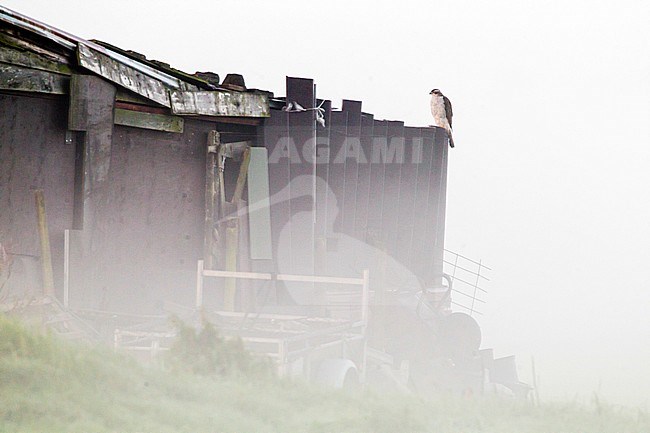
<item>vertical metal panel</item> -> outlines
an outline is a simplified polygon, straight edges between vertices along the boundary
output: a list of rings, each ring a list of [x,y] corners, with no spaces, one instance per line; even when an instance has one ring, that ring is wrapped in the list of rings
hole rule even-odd
[[[382,228],[384,240],[387,250],[391,255],[395,256],[398,230],[397,231],[398,217],[400,210],[398,207],[399,199],[401,168],[404,161],[404,151],[405,147],[404,138],[404,126],[403,122],[389,121],[387,134],[388,142],[385,167],[384,196],[383,207]]]
[[[287,158],[269,170],[272,193],[291,181],[304,174],[311,174],[325,182],[315,182],[314,192],[315,210],[312,233],[304,226],[291,227],[290,259],[293,265],[305,262],[304,257],[320,264],[319,257],[337,257],[337,244],[327,245],[326,240],[356,238],[362,242],[351,243],[355,248],[359,247],[365,253],[382,251],[405,265],[422,279],[431,278],[440,271],[444,234],[444,204],[445,195],[440,193],[446,186],[446,147],[442,147],[442,134],[436,138],[435,128],[405,128],[403,122],[374,120],[372,115],[361,113],[361,102],[344,100],[342,111],[332,111],[330,102],[324,102],[326,127],[319,126],[312,129],[315,124],[312,111],[305,113],[289,113],[274,111],[265,126],[265,143],[271,155],[274,143],[270,143],[273,129],[284,128],[284,137],[290,137],[294,146],[295,159]],[[299,199],[308,192],[291,190],[290,209],[282,211],[282,205],[273,205],[272,219],[281,218],[282,224],[273,223],[274,243],[278,232],[294,215],[309,215],[310,205]],[[287,102],[297,102],[305,108],[315,107],[317,103],[311,101],[308,87],[312,84],[311,80],[287,79]],[[329,149],[327,163],[315,164],[301,153],[304,149],[314,150],[303,145],[311,133],[316,140],[316,145]],[[359,262],[377,257],[355,257]],[[350,144],[348,140],[357,138],[358,144]],[[299,223],[305,224],[304,217]]]
[[[333,194],[332,200],[328,203],[327,209],[328,215],[328,221],[333,222],[333,230],[340,233],[342,230],[342,222],[344,217],[342,205],[344,201],[345,181],[345,169],[344,164],[336,162],[338,157],[342,154],[346,136],[347,120],[348,112],[336,111],[331,111],[330,143],[329,168],[329,176],[328,185]]]
[[[384,201],[385,167],[384,161],[379,155],[379,149],[383,146],[387,146],[387,131],[388,123],[385,121],[379,121],[375,120],[373,124],[373,133],[370,154],[370,171],[369,175],[370,179],[369,185],[370,191],[369,196],[367,224],[367,241],[373,245],[377,246],[384,243],[382,228]]]
[[[327,256],[326,252],[327,248],[328,224],[328,200],[329,186],[328,188],[329,174],[330,132],[331,120],[331,101],[320,101],[319,99],[318,104],[323,106],[325,126],[320,125],[316,125],[316,175],[321,181],[316,181],[316,196],[315,203],[316,207],[315,236],[315,261],[316,273],[321,275],[326,273],[327,265]]]
[[[357,207],[358,167],[360,158],[362,158],[360,140],[361,114],[361,102],[348,100],[343,100],[342,108],[343,112],[347,113],[345,134],[342,152],[342,157],[336,161],[343,164],[344,186],[341,207],[341,231],[346,234],[353,236],[355,235],[355,226]]]
[[[440,174],[438,188],[438,200],[436,222],[436,227],[435,248],[433,258],[433,264],[432,268],[437,279],[443,272],[444,241],[445,237],[446,211],[446,198],[447,180],[448,158],[449,149],[447,137],[440,129],[436,135],[436,147],[439,151],[440,157],[438,169]],[[440,284],[438,279],[435,284]]]
[[[357,187],[355,229],[354,229],[356,237],[364,241],[367,239],[368,219],[370,196],[370,175],[373,131],[374,122],[372,114],[363,113],[361,118],[360,137],[361,150],[363,154],[364,162],[358,164],[358,176]]]
[[[430,228],[432,223],[427,214],[430,203],[430,178],[435,175],[433,167],[434,145],[434,133],[432,129],[428,128],[422,128],[420,136],[422,143],[422,162],[418,165],[417,178],[415,184],[414,223],[412,232],[410,233],[411,243],[411,248],[409,262],[413,271],[422,278],[424,278],[429,269],[430,263],[428,259],[433,253],[433,245],[430,245],[425,235]]]
[[[288,130],[287,118],[289,114],[283,111],[279,111],[273,110],[270,118],[266,120],[264,130],[264,146],[267,148],[269,156],[269,182],[270,194],[272,199],[271,206],[271,216],[272,238],[273,244],[276,249],[274,256],[276,264],[283,259],[277,249],[279,242],[279,237],[283,227],[289,222],[291,215],[291,208],[288,200],[278,200],[279,195],[282,190],[288,186],[290,173],[290,145]]]
[[[444,155],[447,145],[445,138],[445,132],[437,128],[433,130],[433,147],[432,172],[429,181],[428,205],[426,213],[428,224],[425,228],[424,237],[427,243],[429,265],[427,274],[425,277],[429,284],[439,284],[440,279],[440,275],[442,271],[441,266],[437,266],[437,261],[436,257],[441,257],[443,246],[440,241],[441,231],[444,237],[444,227],[439,227],[441,215],[444,215],[444,203],[441,203],[441,190],[444,173],[443,168],[445,161]]]
[[[298,153],[297,157],[290,165],[290,199],[292,223],[290,228],[292,237],[291,248],[291,267],[290,272],[299,273],[313,273],[314,267],[314,233],[315,185],[313,177],[316,173],[315,148],[316,131],[315,110],[309,110],[304,112],[288,113],[288,131],[295,144]],[[314,108],[316,100],[313,80],[287,77],[287,101],[296,102],[306,108]]]
[[[397,235],[395,255],[397,259],[407,266],[411,266],[409,252],[412,243],[411,234],[414,230],[415,217],[414,214],[416,195],[417,179],[417,172],[420,165],[421,143],[420,131],[419,128],[405,127],[404,132],[405,145],[404,160],[400,166],[399,189],[397,206],[399,210],[396,232]]]

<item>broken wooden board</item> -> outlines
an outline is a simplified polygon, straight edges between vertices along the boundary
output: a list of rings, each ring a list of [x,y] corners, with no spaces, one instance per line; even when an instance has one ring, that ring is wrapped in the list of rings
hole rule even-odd
[[[0,89],[5,90],[55,94],[68,94],[70,78],[67,76],[40,70],[4,64],[0,63]]]
[[[184,129],[184,121],[181,117],[152,113],[141,112],[116,108],[114,116],[114,124],[119,125],[154,130],[177,133],[182,133]]]
[[[27,51],[12,48],[0,45],[0,62],[13,65],[51,72],[63,74],[67,75],[71,74],[71,70],[66,64],[58,63],[38,54]]]
[[[254,93],[248,93],[218,90],[214,91],[201,91],[197,92],[181,91],[170,91],[172,113],[180,115],[198,115],[234,117],[270,117],[270,111],[268,98],[268,94]]]
[[[83,67],[119,85],[163,106],[170,107],[170,101],[167,89],[162,81],[151,77],[104,54],[85,45],[80,43],[78,49],[79,64]]]

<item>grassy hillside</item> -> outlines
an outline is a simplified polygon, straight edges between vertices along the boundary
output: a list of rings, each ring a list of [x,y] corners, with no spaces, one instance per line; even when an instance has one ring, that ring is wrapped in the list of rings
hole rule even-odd
[[[201,376],[187,373],[170,373],[144,368],[125,357],[115,355],[103,349],[73,346],[49,336],[32,333],[17,323],[0,316],[0,432],[122,432],[175,432],[410,432],[423,431],[445,433],[495,432],[593,433],[600,432],[623,433],[650,433],[650,418],[647,413],[602,406],[589,410],[567,404],[545,405],[537,408],[521,402],[485,399],[469,401],[450,399],[427,402],[401,395],[348,394],[262,377],[253,380],[231,375],[227,378]]]

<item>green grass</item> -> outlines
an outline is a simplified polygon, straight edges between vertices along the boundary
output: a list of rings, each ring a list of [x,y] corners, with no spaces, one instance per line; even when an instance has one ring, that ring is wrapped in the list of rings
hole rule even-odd
[[[572,404],[547,404],[536,408],[525,402],[496,399],[463,400],[450,398],[426,402],[411,396],[378,394],[370,392],[350,394],[274,379],[267,375],[253,379],[235,375],[224,377],[200,375],[179,371],[172,373],[143,367],[126,357],[116,355],[105,349],[70,345],[48,335],[34,333],[15,322],[0,316],[0,432],[79,432],[90,433],[111,432],[132,433],[193,432],[404,432],[469,433],[473,432],[616,433],[650,433],[650,418],[647,413],[600,404],[591,409]]]

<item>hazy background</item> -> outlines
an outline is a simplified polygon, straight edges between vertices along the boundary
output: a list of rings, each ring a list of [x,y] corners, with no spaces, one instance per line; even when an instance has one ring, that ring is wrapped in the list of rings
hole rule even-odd
[[[247,85],[284,94],[285,75],[314,78],[319,96],[330,99],[339,107],[341,98],[363,100],[363,110],[380,118],[402,120],[412,126],[430,125],[429,90],[439,87],[453,102],[456,147],[450,154],[446,245],[450,249],[483,261],[493,268],[487,305],[480,320],[486,347],[494,347],[497,355],[518,354],[521,379],[531,381],[531,356],[536,360],[541,397],[588,400],[596,393],[610,402],[648,407],[650,388],[650,109],[650,4],[646,0],[526,2],[519,1],[349,2],[191,1],[3,0],[5,6],[79,36],[99,39],[126,49],[132,49],[185,71],[234,72],[244,74]]]

